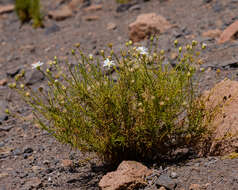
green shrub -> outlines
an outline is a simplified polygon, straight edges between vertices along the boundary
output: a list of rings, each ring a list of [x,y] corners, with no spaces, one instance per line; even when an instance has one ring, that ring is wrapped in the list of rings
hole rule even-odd
[[[48,89],[39,88],[39,92],[34,91],[20,83],[18,79],[18,84],[12,84],[24,98],[34,109],[35,116],[42,128],[48,131],[60,141],[71,145],[83,151],[90,151],[95,152],[106,161],[111,162],[118,162],[124,159],[149,160],[173,153],[176,148],[193,145],[199,142],[207,130],[205,124],[204,119],[207,115],[204,108],[204,103],[200,100],[196,94],[195,73],[199,71],[197,52],[197,41],[185,48],[178,47],[178,57],[176,66],[172,67],[164,62],[165,58],[164,51],[151,48],[149,50],[143,47],[134,47],[131,41],[126,44],[127,47],[121,51],[121,57],[115,54],[110,44],[110,55],[106,56],[104,51],[101,52],[102,57],[95,58],[91,55],[87,56],[79,49],[71,50],[78,62],[77,66],[68,65],[70,75],[65,73],[57,58],[50,64],[57,69],[55,73],[48,69],[44,71],[40,68],[41,64],[33,65],[46,75],[48,79]],[[114,70],[117,77],[116,81],[110,74]]]
[[[22,23],[29,22],[31,19],[33,22],[33,26],[36,27],[42,27],[43,25],[43,17],[40,11],[40,0],[16,0],[15,5],[15,10],[18,16],[18,17]]]

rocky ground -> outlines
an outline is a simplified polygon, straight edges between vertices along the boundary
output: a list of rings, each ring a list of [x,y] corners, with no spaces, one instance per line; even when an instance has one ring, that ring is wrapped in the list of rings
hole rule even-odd
[[[234,80],[238,80],[238,41],[236,40],[238,28],[238,24],[234,23],[238,20],[238,0],[232,0],[143,0],[138,0],[122,6],[118,4],[113,0],[92,0],[93,7],[89,8],[89,1],[82,2],[75,4],[66,0],[41,0],[45,16],[45,28],[33,29],[30,24],[21,25],[11,7],[6,10],[1,8],[13,2],[9,0],[1,0],[0,5],[0,142],[0,190],[31,189],[79,189],[92,190],[99,189],[98,183],[104,174],[111,169],[102,165],[94,155],[84,154],[58,142],[31,122],[32,116],[31,110],[20,100],[18,96],[7,87],[7,83],[11,82],[16,74],[25,69],[29,84],[34,88],[44,83],[44,77],[31,70],[31,64],[37,61],[47,62],[57,56],[61,61],[65,61],[70,56],[69,52],[76,43],[80,43],[84,50],[95,55],[111,41],[114,45],[117,52],[130,37],[128,26],[136,20],[137,16],[146,13],[155,13],[162,16],[170,23],[171,27],[160,34],[159,44],[164,50],[171,63],[177,55],[172,42],[177,38],[182,46],[194,39],[200,43],[205,42],[209,48],[203,53],[205,74],[202,78],[202,84],[201,89],[208,89],[216,83],[226,77]],[[156,189],[162,186],[168,189],[199,189],[234,190],[238,189],[238,159],[223,159],[223,157],[215,157],[197,158],[190,155],[188,150],[184,150],[187,160],[166,165],[159,163],[151,166],[154,172],[148,180],[148,185],[145,189]],[[8,106],[18,114],[20,118],[5,115],[4,111]],[[141,44],[146,45],[148,41],[144,40]],[[232,28],[227,28],[234,22]]]

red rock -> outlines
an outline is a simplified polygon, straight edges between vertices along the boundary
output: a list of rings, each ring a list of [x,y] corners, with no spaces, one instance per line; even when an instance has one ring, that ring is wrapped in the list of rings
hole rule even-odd
[[[64,6],[59,9],[57,10],[50,11],[48,15],[49,15],[49,17],[53,19],[58,21],[63,20],[69,17],[73,16],[73,12],[72,11],[69,7],[70,6]]]
[[[115,30],[117,27],[118,26],[114,23],[108,23],[107,28],[107,30]]]
[[[0,86],[5,86],[7,83],[7,79],[1,79],[0,82]]]
[[[14,11],[14,5],[10,4],[8,5],[4,5],[0,6],[0,14],[8,13]]]
[[[65,159],[67,160],[62,160],[61,162],[61,166],[64,167],[69,167],[73,166],[73,161],[71,160],[69,160]]]
[[[217,29],[213,30],[209,30],[205,32],[202,34],[204,37],[208,37],[216,39],[220,37],[221,33],[222,33],[221,30]]]
[[[165,31],[171,27],[170,23],[162,16],[158,15],[154,13],[150,13],[146,14],[142,14],[137,17],[136,21],[130,24],[129,27],[129,33],[130,39],[134,42],[138,42],[145,39],[147,37],[151,35],[161,33]]]
[[[224,43],[234,39],[236,37],[235,35],[237,34],[238,30],[238,21],[235,21],[235,22],[226,28],[221,35],[218,41],[218,43]]]
[[[210,91],[205,91],[203,95],[206,101],[205,107],[209,110],[215,110],[217,109],[215,117],[209,125],[213,130],[212,139],[212,143],[209,152],[212,155],[225,155],[228,153],[235,152],[238,148],[238,141],[237,137],[238,131],[238,82],[229,80],[230,79],[225,79],[219,83],[214,86]]]
[[[99,19],[99,17],[95,15],[89,15],[91,16],[86,16],[85,15],[84,20],[89,21],[94,21]]]
[[[102,5],[92,5],[88,7],[87,6],[84,10],[87,12],[90,12],[97,11],[102,9]]]
[[[99,185],[100,186],[102,190],[113,190],[126,189],[131,190],[135,188],[136,187],[144,186],[145,184],[144,177],[149,175],[153,172],[150,170],[145,166],[138,162],[134,161],[123,161],[118,167],[116,171],[108,173],[100,180]]]

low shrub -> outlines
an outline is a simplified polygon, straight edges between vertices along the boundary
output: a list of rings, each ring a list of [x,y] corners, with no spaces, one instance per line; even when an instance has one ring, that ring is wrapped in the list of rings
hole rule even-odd
[[[40,0],[16,0],[15,5],[15,10],[18,16],[18,17],[22,23],[28,22],[32,20],[33,24],[33,27],[37,28],[38,27],[42,27],[43,25],[43,17],[40,10]]]
[[[68,74],[64,73],[63,68],[56,58],[52,61],[51,66],[57,69],[55,73],[48,68],[44,72],[40,62],[32,66],[47,76],[48,82],[48,88],[39,87],[39,93],[26,86],[17,77],[17,84],[11,84],[24,98],[26,102],[32,106],[37,122],[61,142],[69,144],[83,151],[90,151],[95,152],[106,161],[112,163],[117,163],[124,159],[149,160],[172,154],[176,148],[190,146],[198,143],[207,131],[205,119],[209,121],[208,113],[204,108],[204,103],[198,98],[195,74],[202,71],[199,67],[198,49],[196,41],[185,47],[178,47],[178,56],[176,65],[173,67],[165,62],[165,52],[156,48],[135,47],[130,40],[122,51],[120,56],[114,53],[113,46],[109,44],[110,52],[108,57],[103,50],[100,57],[86,56],[79,47],[71,51],[79,64],[73,66],[68,63]],[[175,40],[175,45],[179,44]],[[202,45],[203,50],[206,45]]]

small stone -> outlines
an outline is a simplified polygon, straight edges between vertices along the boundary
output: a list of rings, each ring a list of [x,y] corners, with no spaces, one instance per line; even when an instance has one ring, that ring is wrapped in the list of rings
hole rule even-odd
[[[30,181],[26,181],[26,184],[24,186],[29,189],[35,188],[39,188],[42,187],[42,183],[40,179],[36,177],[31,178],[27,179]]]
[[[8,113],[7,115],[5,111],[8,107],[6,101],[0,100],[0,124],[2,124],[2,122],[8,120]]]
[[[8,132],[15,126],[13,126],[9,125],[9,126],[0,127],[0,133],[1,131]]]
[[[33,149],[29,147],[25,149],[24,152],[24,153],[28,153],[28,154],[33,152]]]
[[[60,21],[73,16],[73,13],[71,9],[67,6],[64,6],[62,7],[58,10],[56,10],[50,11],[48,15],[49,15],[49,17],[57,21]]]
[[[0,82],[0,86],[5,86],[7,83],[7,79],[1,79]]]
[[[42,168],[38,166],[32,166],[32,169],[35,173],[41,170],[42,170]]]
[[[141,6],[137,4],[135,5],[134,5],[128,9],[130,10],[128,11],[132,12],[138,10],[142,9],[141,8]]]
[[[15,156],[22,154],[21,150],[17,148],[16,149],[12,151],[12,154]]]
[[[16,75],[20,73],[21,69],[22,68],[16,68],[12,69],[12,70],[7,72],[7,74],[6,72],[7,76],[12,78],[16,76]]]
[[[91,15],[89,16],[85,16],[84,19],[86,21],[94,21],[99,19],[99,17],[95,15]]]
[[[4,173],[0,173],[0,179],[4,178],[10,176],[8,175],[10,174],[6,173],[2,172]]]
[[[65,159],[67,160],[61,160],[61,166],[64,167],[72,167],[73,165],[73,161],[71,160]]]
[[[189,190],[202,190],[202,186],[198,184],[191,184],[189,188]]]
[[[9,13],[14,11],[14,5],[10,4],[8,5],[1,5],[0,8],[0,14]]]
[[[43,80],[44,80],[45,77],[43,73],[38,70],[31,70],[28,74],[27,72],[26,81],[26,85],[32,85]]]
[[[179,175],[175,172],[171,172],[170,176],[172,179],[176,179],[178,176]]]
[[[56,24],[55,23],[53,24],[49,27],[46,28],[45,35],[49,35],[56,32],[60,31],[60,27]]]
[[[102,5],[100,5],[94,4],[96,5],[91,5],[88,7],[84,8],[84,11],[88,12],[92,12],[97,11],[102,9]]]
[[[118,26],[114,23],[108,23],[107,28],[107,30],[115,30],[117,27]]]
[[[121,4],[117,7],[116,12],[124,12],[131,8],[133,5],[133,4],[128,3],[126,4]]]
[[[48,160],[44,160],[43,163],[45,165],[49,165],[50,163],[50,161]]]
[[[158,179],[157,179],[155,183],[156,183],[156,185],[160,187],[161,186],[162,186],[168,189],[173,189],[175,188],[177,184],[176,185],[176,181],[175,181],[165,174],[161,174],[163,175],[160,175]]]
[[[212,0],[203,0],[204,3],[208,3],[212,2]]]

